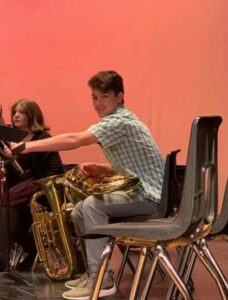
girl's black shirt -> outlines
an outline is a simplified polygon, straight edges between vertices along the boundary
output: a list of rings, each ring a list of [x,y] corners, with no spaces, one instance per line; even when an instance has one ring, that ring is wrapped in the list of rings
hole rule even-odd
[[[15,168],[13,164],[9,164],[7,170],[7,180],[9,188],[14,186],[23,180],[24,176],[32,176],[36,179],[39,179],[54,175],[58,175],[63,174],[64,171],[62,162],[60,156],[58,152],[33,152],[35,153],[23,154],[19,154],[16,158],[18,162],[21,166],[25,173],[23,177]],[[37,131],[34,135],[31,141],[44,139],[52,136],[46,131]]]

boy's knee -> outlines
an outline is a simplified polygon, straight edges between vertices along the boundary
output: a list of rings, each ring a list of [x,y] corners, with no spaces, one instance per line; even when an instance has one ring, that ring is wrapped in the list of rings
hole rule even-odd
[[[95,201],[95,197],[91,195],[92,196],[89,196],[84,200],[83,205],[83,210],[87,210],[94,207],[95,204],[96,206]]]
[[[71,213],[71,218],[72,220],[80,218],[81,214],[82,216],[83,205],[82,201],[81,201],[77,203],[73,209]]]
[[[103,209],[103,201],[92,195],[88,197],[84,200],[83,207],[84,214],[85,212],[88,213],[94,211],[102,211]]]

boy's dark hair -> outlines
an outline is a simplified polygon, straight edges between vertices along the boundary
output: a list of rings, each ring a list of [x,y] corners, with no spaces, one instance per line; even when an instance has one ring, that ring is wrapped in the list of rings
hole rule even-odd
[[[88,84],[92,89],[96,89],[104,93],[109,91],[112,90],[115,94],[116,95],[122,92],[124,93],[123,79],[122,78],[117,72],[110,70],[106,71],[101,71],[99,72],[91,78],[90,79],[88,82]]]

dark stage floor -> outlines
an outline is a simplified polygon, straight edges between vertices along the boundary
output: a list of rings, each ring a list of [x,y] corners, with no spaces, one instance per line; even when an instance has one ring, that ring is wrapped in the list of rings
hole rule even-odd
[[[29,272],[17,273],[30,284],[28,286],[22,282],[17,284],[13,279],[5,278],[5,273],[0,273],[1,280],[0,281],[0,300],[9,300],[7,299],[18,300],[38,299],[45,300],[58,300],[62,299],[62,293],[67,290],[62,282],[53,282],[49,280],[43,271],[41,265],[38,265],[36,272]],[[214,282],[198,260],[194,270],[193,277],[195,288],[193,295],[194,300],[214,300],[221,299],[216,286]],[[228,258],[228,246],[227,242],[221,241],[214,241],[209,243],[215,257],[219,263],[225,275],[228,277],[228,266],[227,262]],[[128,299],[131,284],[132,276],[130,269],[126,267],[123,278],[120,284],[118,292],[114,295],[103,299],[111,300]],[[148,299],[155,300],[165,299],[169,281],[168,279],[163,280],[157,273],[151,289]],[[116,271],[119,265],[120,259],[120,254],[118,249],[115,249],[111,263],[113,271]],[[132,255],[134,259],[138,258],[136,253]],[[145,268],[149,269],[149,259]],[[146,269],[144,273],[146,275]]]

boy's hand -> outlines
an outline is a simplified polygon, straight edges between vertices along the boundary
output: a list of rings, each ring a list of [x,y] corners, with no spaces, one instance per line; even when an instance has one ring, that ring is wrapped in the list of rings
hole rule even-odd
[[[108,176],[106,177],[112,176],[116,173],[111,167],[110,165],[101,164],[93,163],[81,163],[80,166],[83,172],[86,177],[93,177],[102,178]]]
[[[9,158],[12,158],[13,156],[13,154],[10,147],[11,147],[11,144],[9,148],[9,146],[7,146],[2,140],[1,143],[3,146],[3,151],[5,156]]]
[[[17,143],[10,143],[14,145],[11,147],[12,154],[14,155],[14,156],[20,153],[23,153],[23,150],[25,150],[25,144],[24,142],[21,142]]]
[[[17,154],[22,153],[25,148],[25,143],[19,142],[21,143],[15,143],[11,142],[8,147],[8,145],[6,145],[2,140],[1,142],[3,146],[3,151],[5,156],[9,158],[11,158]]]

